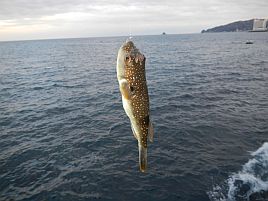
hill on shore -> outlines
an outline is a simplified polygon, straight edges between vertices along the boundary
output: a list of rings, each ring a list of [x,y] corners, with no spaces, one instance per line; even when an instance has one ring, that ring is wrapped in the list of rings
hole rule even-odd
[[[219,26],[205,30],[202,30],[201,33],[216,32],[232,32],[243,31],[247,31],[252,30],[253,26],[253,19],[249,20],[243,21],[238,21],[234,22],[224,25]]]

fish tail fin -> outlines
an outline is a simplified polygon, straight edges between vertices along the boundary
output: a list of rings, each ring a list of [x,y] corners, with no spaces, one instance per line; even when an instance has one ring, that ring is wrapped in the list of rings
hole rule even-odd
[[[145,172],[147,168],[147,148],[146,148],[139,143],[139,162],[140,170],[141,172]]]
[[[153,126],[151,121],[149,124],[148,134],[150,143],[151,142],[152,143],[153,142],[154,132]]]

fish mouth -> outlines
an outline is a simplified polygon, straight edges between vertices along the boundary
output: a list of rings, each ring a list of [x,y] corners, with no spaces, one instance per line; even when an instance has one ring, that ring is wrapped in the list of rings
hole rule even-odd
[[[143,61],[144,63],[145,58],[143,54],[142,55],[131,40],[127,40],[122,47],[123,50],[125,54],[124,53],[124,58],[125,64],[130,65],[128,64],[133,64],[133,62],[138,63],[141,65],[142,65]]]
[[[127,40],[123,46],[123,48],[126,52],[130,52],[135,49],[136,49],[136,48],[133,42],[129,40],[128,42]]]

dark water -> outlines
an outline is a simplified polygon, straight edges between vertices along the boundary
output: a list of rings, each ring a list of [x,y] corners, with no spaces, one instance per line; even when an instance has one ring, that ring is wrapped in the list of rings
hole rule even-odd
[[[151,106],[151,113],[155,131],[155,142],[149,145],[148,154],[149,171],[145,174],[139,172],[137,143],[132,134],[128,119],[123,110],[115,71],[117,51],[126,37],[4,42],[0,42],[0,200],[57,200],[61,201],[110,200],[176,200],[187,201],[236,200],[239,189],[247,187],[248,191],[238,198],[246,201],[249,193],[268,189],[268,144],[264,144],[268,139],[268,33],[228,33],[217,34],[174,35],[134,37],[135,44],[147,56],[147,77]],[[248,40],[253,40],[254,44],[250,45],[244,44]]]

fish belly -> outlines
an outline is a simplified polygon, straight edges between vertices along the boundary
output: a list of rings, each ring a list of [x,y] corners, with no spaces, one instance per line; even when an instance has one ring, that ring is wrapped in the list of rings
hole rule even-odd
[[[126,113],[130,120],[130,122],[134,131],[136,134],[138,138],[140,138],[139,133],[140,133],[139,130],[140,132],[139,125],[137,123],[136,119],[135,118],[133,109],[135,108],[132,107],[132,103],[131,101],[126,99],[123,97],[122,96],[123,107]]]

